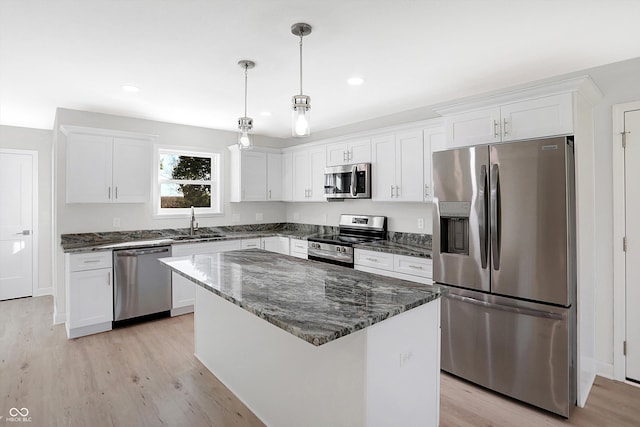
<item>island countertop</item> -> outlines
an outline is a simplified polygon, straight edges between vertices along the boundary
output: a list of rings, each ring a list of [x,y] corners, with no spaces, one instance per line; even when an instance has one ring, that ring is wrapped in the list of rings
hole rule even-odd
[[[440,288],[382,276],[315,261],[305,260],[255,249],[168,258],[160,260],[174,271],[217,295],[276,326],[316,346],[332,341],[439,298],[441,294]]]

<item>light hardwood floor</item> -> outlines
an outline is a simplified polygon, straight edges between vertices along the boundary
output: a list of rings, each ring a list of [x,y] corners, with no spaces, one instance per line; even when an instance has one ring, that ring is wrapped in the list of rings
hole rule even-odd
[[[9,415],[10,408],[28,408],[32,426],[257,426],[264,425],[250,411],[193,356],[193,315],[187,315],[150,322],[78,339],[67,341],[63,325],[52,325],[52,297],[39,297],[0,302],[0,417],[0,425]],[[640,426],[640,388],[598,377],[585,408],[577,408],[569,421],[498,395],[443,373],[441,384],[441,426],[613,426]]]

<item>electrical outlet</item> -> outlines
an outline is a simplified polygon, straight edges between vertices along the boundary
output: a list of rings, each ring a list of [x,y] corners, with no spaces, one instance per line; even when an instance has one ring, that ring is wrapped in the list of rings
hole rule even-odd
[[[241,218],[241,215],[237,213],[233,214],[232,215],[232,222],[240,222]]]
[[[256,213],[256,221],[262,221],[263,219],[263,213]]]
[[[121,225],[121,221],[119,217],[114,217],[113,220],[113,227],[115,228],[119,228]]]
[[[418,220],[417,225],[418,229],[423,229],[424,227],[424,218],[418,218]]]

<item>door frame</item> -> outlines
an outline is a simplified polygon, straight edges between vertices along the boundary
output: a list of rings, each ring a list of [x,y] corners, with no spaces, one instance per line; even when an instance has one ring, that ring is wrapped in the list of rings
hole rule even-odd
[[[0,154],[11,154],[30,155],[32,160],[32,181],[33,185],[32,196],[32,273],[32,296],[38,296],[47,294],[46,292],[41,294],[39,291],[39,277],[38,272],[39,260],[38,256],[39,250],[39,240],[38,217],[39,208],[38,203],[38,191],[39,187],[38,178],[38,169],[39,163],[38,156],[38,152],[34,150],[10,149],[4,148],[0,148]]]
[[[624,129],[624,112],[634,110],[640,110],[640,101],[612,105],[612,129],[613,135],[612,139],[613,187],[613,330],[613,376],[615,380],[626,382],[626,357],[623,352],[623,347],[626,336],[626,270],[625,253],[622,246],[623,237],[626,233],[625,218],[625,172],[624,168],[625,162],[625,153],[622,147],[622,133]]]

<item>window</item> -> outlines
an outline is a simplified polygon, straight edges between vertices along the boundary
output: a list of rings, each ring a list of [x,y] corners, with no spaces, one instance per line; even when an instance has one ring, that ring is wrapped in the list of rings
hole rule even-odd
[[[220,182],[220,153],[193,152],[175,149],[158,148],[157,153],[156,172],[157,176],[156,197],[155,203],[157,207],[156,211],[158,215],[169,215],[176,214],[181,215],[190,213],[191,206],[195,207],[201,213],[221,213]]]

